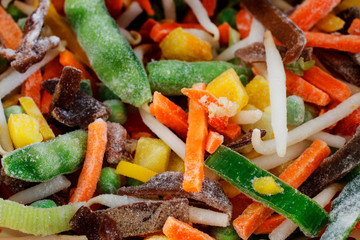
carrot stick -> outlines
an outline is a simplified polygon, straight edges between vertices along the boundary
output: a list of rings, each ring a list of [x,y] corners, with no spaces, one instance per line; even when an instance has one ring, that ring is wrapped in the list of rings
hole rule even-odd
[[[164,23],[162,24],[157,24],[152,27],[150,34],[151,39],[155,42],[161,42],[170,32],[179,27],[181,27],[185,29],[192,28],[203,30],[205,29],[199,24],[183,23],[184,24],[174,23]]]
[[[17,24],[9,14],[0,6],[0,42],[7,48],[14,49],[12,50],[17,50],[22,43],[23,35],[21,30]]]
[[[310,83],[321,90],[328,94],[332,99],[336,101],[341,102],[350,97],[351,93],[351,92],[348,86],[336,79],[319,68],[315,66],[314,67],[304,72],[303,78]]]
[[[255,234],[268,234],[270,233],[282,223],[282,222],[287,219],[281,215],[277,214],[273,214],[275,215],[272,215],[268,218],[256,229]]]
[[[89,124],[88,129],[88,140],[85,160],[78,182],[77,186],[74,192],[71,197],[69,202],[79,202],[88,201],[93,195],[96,189],[97,183],[99,179],[106,147],[107,139],[107,126],[105,121],[101,119],[96,119],[93,123]]]
[[[218,128],[210,125],[211,122],[209,122],[209,124],[211,127],[211,129],[219,133],[224,136],[233,140],[240,136],[241,132],[241,127],[238,125],[230,121],[229,121],[227,126],[224,128]]]
[[[204,7],[207,12],[209,17],[212,17],[214,14],[215,8],[216,10],[217,0],[202,0],[203,7]]]
[[[151,5],[150,0],[136,0],[140,5],[147,13],[148,15],[153,16],[155,13]]]
[[[225,22],[219,26],[218,27],[220,35],[220,44],[223,46],[227,46],[229,43],[229,37],[230,25],[226,22]]]
[[[189,102],[189,114],[188,121],[189,125],[188,132],[186,140],[185,157],[184,161],[185,165],[185,170],[183,184],[183,190],[191,192],[200,192],[202,187],[202,183],[204,178],[204,159],[206,138],[208,133],[207,119],[207,115],[203,108],[199,105],[197,101],[190,99]],[[193,89],[206,89],[205,84],[200,83],[198,84],[194,84]]]
[[[236,26],[240,34],[241,38],[245,38],[249,35],[251,27],[252,21],[252,15],[245,9],[240,9],[236,16]]]
[[[359,53],[360,51],[360,36],[354,35],[335,35],[317,32],[304,32],[305,36],[307,40],[306,46],[311,47],[326,48],[355,53]]]
[[[22,85],[21,92],[22,96],[24,96],[31,97],[34,101],[36,105],[40,108],[41,106],[41,84],[43,80],[41,73],[41,71],[40,69],[38,70],[27,78]]]
[[[141,35],[144,42],[148,42],[153,40],[150,37],[150,33],[153,27],[157,24],[159,24],[154,19],[150,18],[141,26],[139,32]]]
[[[287,183],[294,188],[298,188],[311,174],[330,153],[330,149],[325,142],[319,140],[315,140],[309,148],[304,151],[301,156],[296,159],[279,177],[279,178]],[[255,202],[248,207],[233,223],[235,229],[241,238],[246,239],[274,212],[273,210],[261,204],[262,203]]]
[[[243,212],[249,205],[253,203],[253,200],[242,193],[241,193],[236,196],[232,198],[229,199],[233,206],[233,213],[232,218],[234,219],[236,218],[243,213]]]
[[[150,110],[152,115],[156,117],[158,121],[162,123],[176,132],[181,138],[186,139],[188,128],[188,116],[182,108],[178,106],[160,93],[154,91],[153,102],[150,106]]]
[[[174,240],[184,240],[188,239],[195,240],[216,240],[205,233],[198,230],[185,223],[178,220],[172,217],[168,217],[163,227],[163,232],[169,239]]]
[[[107,6],[108,11],[113,18],[115,18],[119,17],[120,14],[123,6],[123,0],[105,0],[106,8]]]
[[[43,78],[44,81],[47,80],[55,78],[60,78],[63,68],[63,67],[59,62],[59,57],[56,57],[47,64],[44,71]]]
[[[290,16],[289,18],[300,28],[304,31],[307,31],[311,29],[317,22],[328,14],[336,5],[340,3],[341,0],[306,0],[297,8],[295,10]]]
[[[360,35],[360,20],[359,18],[355,18],[348,29],[348,33],[354,35]]]
[[[52,94],[47,93],[49,92],[43,91],[41,99],[41,104],[40,109],[42,114],[47,114],[49,113],[50,105],[52,97]]]
[[[218,133],[213,131],[209,131],[209,133],[206,140],[206,145],[205,150],[211,154],[215,152],[218,147],[222,144],[224,140],[224,136]]]
[[[353,136],[355,133],[357,128],[360,124],[360,108],[357,108],[356,110],[349,115],[338,122],[334,130],[338,134],[346,136]]]
[[[306,81],[297,75],[286,70],[285,69],[286,75],[286,83],[287,91],[300,97],[303,98],[304,101],[316,104],[320,106],[325,106],[330,102],[330,98],[329,95],[319,89]]]

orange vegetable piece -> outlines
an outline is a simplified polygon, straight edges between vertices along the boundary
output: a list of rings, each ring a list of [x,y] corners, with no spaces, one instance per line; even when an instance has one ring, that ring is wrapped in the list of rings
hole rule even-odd
[[[9,14],[0,6],[0,42],[7,48],[14,49],[12,50],[17,50],[22,43],[23,37],[22,31],[21,30],[17,24]]]
[[[65,0],[51,0],[52,5],[54,6],[57,12],[63,16],[65,16],[64,8]]]
[[[229,40],[230,26],[227,22],[225,22],[219,26],[218,27],[219,32],[220,34],[220,38],[219,40],[221,45],[223,46],[227,46],[229,44]]]
[[[193,28],[197,29],[204,30],[202,26],[199,24],[185,23],[181,24],[177,23],[164,23],[162,24],[158,23],[153,26],[150,32],[150,36],[153,41],[156,42],[161,42],[169,33],[177,28],[182,27],[180,28],[186,29]]]
[[[255,234],[268,234],[270,233],[282,223],[286,218],[278,214],[273,214],[275,215],[272,215],[268,218],[256,229]]]
[[[105,0],[105,3],[110,15],[114,18],[118,18],[121,13],[121,12],[123,5],[123,0]]]
[[[334,130],[338,134],[346,136],[351,136],[355,134],[356,130],[356,129],[360,124],[360,108],[357,108],[356,110],[346,117],[337,123],[337,124]]]
[[[38,70],[27,78],[22,85],[21,92],[23,97],[24,96],[31,97],[34,101],[36,105],[40,108],[41,106],[41,84],[43,80],[41,73],[41,71],[40,69]]]
[[[55,78],[60,78],[62,71],[64,66],[59,63],[59,57],[56,57],[47,64],[44,71],[43,78],[44,81],[47,80]]]
[[[207,12],[209,17],[212,17],[214,14],[216,8],[217,2],[217,0],[202,0],[202,2],[203,6]]]
[[[360,19],[356,18],[355,18],[350,26],[348,30],[348,33],[354,35],[360,35]]]
[[[52,94],[47,93],[49,92],[43,91],[41,99],[41,104],[40,109],[42,114],[47,114],[49,113],[50,105],[52,97]]]
[[[155,13],[151,5],[150,0],[136,0],[142,8],[146,11],[148,15],[153,16]]]
[[[215,152],[218,147],[222,144],[224,140],[224,136],[218,133],[213,131],[209,131],[209,133],[207,137],[205,150],[211,154]]]
[[[246,9],[243,9],[239,10],[236,16],[236,26],[240,34],[241,38],[245,38],[249,35],[251,27],[252,21],[252,15]]]

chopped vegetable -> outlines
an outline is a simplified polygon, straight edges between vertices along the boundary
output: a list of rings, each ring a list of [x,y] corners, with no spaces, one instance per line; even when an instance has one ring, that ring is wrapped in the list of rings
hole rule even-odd
[[[277,185],[275,181],[272,177],[268,176],[269,177],[265,177],[255,178],[252,183],[252,187],[253,187],[255,191],[261,194],[268,195],[273,195],[281,193],[285,190],[284,189]]]
[[[240,34],[241,38],[245,38],[249,35],[251,27],[252,17],[252,16],[246,9],[243,9],[239,10],[236,16],[236,27]]]
[[[345,21],[333,14],[330,13],[323,18],[316,24],[316,28],[326,32],[334,32],[339,30],[343,28],[345,24]]]
[[[269,85],[267,81],[261,76],[258,75],[253,79],[246,85],[245,89],[249,96],[249,103],[262,111],[264,111],[266,107],[270,106],[270,100]]]
[[[11,114],[19,114],[24,113],[24,111],[21,106],[15,105],[9,107],[4,109],[4,112],[6,119],[7,122]]]
[[[124,161],[120,161],[116,168],[116,173],[142,181],[142,182],[146,182],[150,179],[158,173],[146,168],[139,165],[134,164]]]
[[[304,101],[299,97],[295,95],[290,95],[292,96],[287,97],[287,123],[288,125],[297,126],[301,125],[304,121],[305,115],[305,108]]]
[[[120,188],[121,184],[121,180],[120,176],[116,173],[115,169],[114,169],[110,167],[107,167],[102,169],[100,175],[99,180],[97,184],[97,191],[102,194],[116,194],[117,189]]]
[[[348,33],[354,35],[360,35],[360,19],[354,19],[351,25],[348,30]]]
[[[20,29],[16,23],[10,15],[1,7],[0,8],[0,12],[1,18],[0,23],[1,29],[0,34],[0,38],[1,42],[5,45],[5,47],[15,50],[18,49],[22,42],[22,39],[23,35]]]
[[[111,109],[111,113],[108,119],[109,121],[118,123],[123,124],[126,122],[127,118],[127,112],[126,108],[124,104],[121,100],[115,99],[111,100],[107,100],[103,102],[103,103]]]
[[[22,91],[21,89],[22,96],[24,96],[31,97],[39,108],[41,105],[41,94],[40,96],[41,88],[41,84],[43,80],[40,69],[39,69],[28,78],[25,81],[22,85]]]
[[[315,61],[313,60],[308,61],[304,62],[304,58],[302,57],[300,57],[296,62],[290,63],[285,65],[286,69],[293,73],[298,74],[296,75],[302,76],[304,75],[304,71],[313,68],[315,64]]]
[[[43,199],[45,200],[40,200],[32,203],[31,205],[30,203],[30,206],[38,208],[50,208],[57,207],[56,203],[54,201],[47,199]]]
[[[307,41],[306,46],[313,47],[331,49],[335,49],[341,51],[346,51],[352,53],[356,53],[360,52],[360,36],[354,35],[333,35],[324,33],[316,32],[305,32],[305,34]]]
[[[206,141],[205,150],[211,154],[216,151],[217,148],[222,144],[224,140],[224,136],[218,133],[213,131],[209,131]]]

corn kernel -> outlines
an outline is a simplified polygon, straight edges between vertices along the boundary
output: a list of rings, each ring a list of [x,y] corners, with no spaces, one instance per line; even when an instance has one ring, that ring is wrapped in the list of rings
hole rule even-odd
[[[26,114],[38,120],[40,127],[40,132],[42,135],[45,141],[48,140],[55,138],[55,136],[52,130],[47,123],[46,119],[43,116],[40,110],[35,103],[31,97],[22,97],[20,98],[19,99],[20,103]]]
[[[263,77],[258,75],[259,76],[254,77],[254,79],[247,84],[245,88],[247,93],[249,97],[249,104],[254,105],[254,106],[262,111],[264,111],[265,108],[270,105],[270,101],[269,86],[267,81]]]
[[[16,148],[21,148],[33,143],[40,142],[44,139],[43,138],[39,130],[39,124],[37,120],[30,116],[25,114],[11,114],[9,118],[8,125],[10,136]]]
[[[198,38],[188,33],[184,32],[181,28],[177,28],[165,37],[160,44],[160,47],[162,51],[163,56],[168,59],[176,59],[186,61],[208,61],[212,59],[211,47],[209,43]]]
[[[343,0],[335,9],[336,14],[341,12],[351,7],[356,6],[360,9],[360,0]]]
[[[185,172],[185,169],[184,162],[175,152],[171,152],[169,160],[169,162],[167,170],[170,171]]]
[[[162,140],[153,138],[147,138],[143,137],[138,140],[134,161],[134,163],[149,169],[158,173],[161,173],[166,171],[168,164],[171,150]]]
[[[268,195],[274,195],[280,193],[284,191],[284,189],[279,186],[275,181],[273,177],[268,176],[266,177],[255,178],[252,183],[252,186],[255,191],[261,194]]]
[[[147,182],[151,178],[157,174],[159,174],[151,170],[141,166],[128,162],[124,161],[120,161],[116,168],[116,173],[127,177],[133,178],[140,181],[145,182]]]
[[[239,78],[234,69],[231,68],[223,73],[212,81],[207,85],[207,90],[217,97],[217,98],[224,97],[233,102],[236,102],[239,106],[237,110],[237,113],[241,111],[241,109],[247,105],[249,98],[247,93]]]
[[[334,32],[343,28],[345,24],[345,21],[333,14],[329,14],[326,16],[317,23],[316,26],[319,29],[325,32]]]

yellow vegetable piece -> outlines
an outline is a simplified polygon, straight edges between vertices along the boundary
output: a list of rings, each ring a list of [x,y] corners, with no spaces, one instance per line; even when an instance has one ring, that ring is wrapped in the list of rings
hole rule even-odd
[[[8,121],[8,126],[10,134],[10,136],[16,148],[21,148],[33,143],[40,142],[44,139],[43,138],[39,130],[39,125],[38,121],[34,118],[26,114],[11,114]]]
[[[135,155],[134,159],[134,163],[138,165],[142,166],[155,172],[160,173],[165,172],[168,166],[171,149],[160,139],[150,138],[141,137],[138,141]]]
[[[221,97],[225,97],[232,102],[236,102],[239,106],[237,113],[241,111],[241,109],[247,105],[249,98],[247,93],[239,78],[234,69],[231,68],[223,73],[212,81],[207,85],[207,90],[217,97],[217,98]]]
[[[267,177],[262,177],[254,179],[252,183],[252,186],[254,190],[261,194],[268,195],[274,195],[280,193],[284,191],[284,189],[279,186],[271,176],[265,176]]]
[[[353,6],[357,6],[360,10],[360,0],[343,0],[335,9],[336,14],[342,12],[342,11],[347,9]]]
[[[143,240],[171,240],[168,238],[164,235],[154,235],[152,236],[147,237]]]
[[[270,106],[266,108],[265,109],[260,120],[253,124],[248,124],[242,125],[243,130],[246,132],[250,130],[255,128],[262,129],[266,130],[266,134],[263,138],[264,140],[268,140],[273,138],[274,134],[273,135],[273,130],[271,124],[271,111]],[[256,109],[254,106],[250,105],[249,104],[246,108],[247,110],[251,110]]]
[[[253,80],[248,83],[245,88],[247,93],[249,97],[249,99],[248,103],[254,106],[262,111],[264,111],[264,109],[270,105],[270,101],[269,86],[267,81],[263,77],[258,75],[259,76],[255,76]]]
[[[182,28],[177,28],[165,37],[160,44],[160,47],[162,51],[163,56],[168,59],[176,59],[186,61],[208,61],[212,59],[211,47],[209,43],[198,38],[190,34],[183,31]]]
[[[11,96],[5,100],[2,104],[4,109],[14,105],[17,105],[18,102],[20,97],[22,96],[19,94],[15,94]]]
[[[42,135],[45,141],[55,138],[55,136],[52,130],[49,126],[46,120],[43,116],[41,112],[31,97],[22,97],[18,99],[20,100],[19,101],[26,114],[38,120],[40,128],[40,132]]]
[[[151,170],[141,166],[128,162],[124,161],[120,161],[116,169],[116,173],[127,177],[130,177],[143,182],[147,182],[150,178],[159,173],[157,173]]]
[[[345,24],[345,21],[333,14],[329,14],[326,16],[317,23],[316,26],[319,29],[325,32],[334,32],[343,28]]]
[[[185,172],[185,169],[184,162],[176,153],[172,152],[171,152],[169,160],[168,169],[166,170],[170,171]]]

